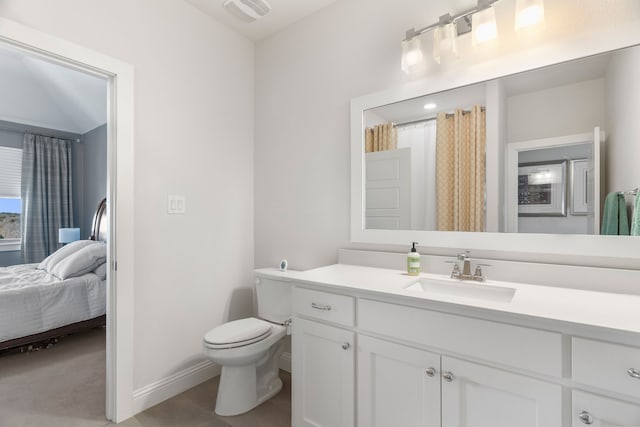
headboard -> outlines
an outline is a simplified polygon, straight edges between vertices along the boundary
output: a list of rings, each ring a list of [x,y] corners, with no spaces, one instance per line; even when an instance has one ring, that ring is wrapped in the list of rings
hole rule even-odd
[[[99,204],[93,218],[92,225],[90,240],[93,240],[106,242],[107,238],[107,228],[108,224],[107,217],[107,209],[106,198],[104,198]]]

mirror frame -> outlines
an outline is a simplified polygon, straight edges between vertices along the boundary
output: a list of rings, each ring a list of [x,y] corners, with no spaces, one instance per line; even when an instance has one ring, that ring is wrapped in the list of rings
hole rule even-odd
[[[640,28],[591,35],[593,39],[547,45],[536,48],[535,55],[526,51],[481,62],[467,67],[461,66],[447,73],[442,72],[402,86],[352,99],[351,106],[351,242],[356,243],[398,245],[409,248],[412,241],[419,241],[422,248],[453,250],[468,250],[490,254],[503,254],[508,259],[555,263],[624,268],[640,270],[640,237],[619,238],[619,236],[510,233],[502,232],[452,232],[409,230],[369,230],[364,228],[364,161],[364,112],[376,107],[507,76],[640,44]],[[487,169],[498,168],[502,181],[505,176],[507,153],[487,152]]]

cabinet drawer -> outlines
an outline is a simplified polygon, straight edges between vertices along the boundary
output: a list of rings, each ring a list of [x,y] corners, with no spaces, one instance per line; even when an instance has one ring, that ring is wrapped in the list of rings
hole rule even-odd
[[[640,398],[640,372],[640,348],[631,347],[574,337],[572,341],[572,376],[574,381],[584,384]]]
[[[437,312],[411,307],[360,299],[358,305],[358,324],[361,329],[420,344],[437,348],[441,351],[455,353],[509,366],[518,367],[529,371],[561,378],[562,370],[562,339],[561,334]]]
[[[353,297],[318,291],[296,287],[293,290],[293,311],[299,314],[318,319],[336,323],[347,326],[354,326],[355,318],[355,303]]]
[[[572,393],[572,427],[582,427],[586,424],[603,427],[610,426],[640,426],[640,406],[625,402],[575,390]]]

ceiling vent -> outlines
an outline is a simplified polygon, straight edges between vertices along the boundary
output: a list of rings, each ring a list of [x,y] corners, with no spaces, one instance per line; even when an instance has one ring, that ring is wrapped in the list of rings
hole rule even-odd
[[[227,0],[223,5],[226,10],[237,18],[248,23],[253,22],[263,17],[271,10],[271,6],[264,0]]]

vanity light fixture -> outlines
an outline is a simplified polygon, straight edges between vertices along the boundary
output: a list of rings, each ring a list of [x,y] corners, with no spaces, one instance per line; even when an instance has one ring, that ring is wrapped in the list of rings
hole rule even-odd
[[[516,0],[516,10],[515,29],[516,31],[525,30],[529,31],[531,30],[535,31],[544,28],[544,4],[543,0]]]
[[[402,43],[402,69],[405,73],[410,74],[421,71],[425,68],[425,62],[422,51],[422,46],[418,36],[414,36],[406,38]]]
[[[476,46],[490,41],[496,39],[498,34],[495,14],[495,10],[493,6],[489,6],[472,15],[472,46]]]
[[[433,53],[434,60],[439,64],[443,55],[447,55],[454,54],[457,58],[457,51],[456,42],[457,32],[451,16],[449,13],[440,17],[438,26],[434,30]]]
[[[449,14],[442,15],[438,22],[419,29],[412,28],[406,31],[405,38],[402,42],[402,69],[408,74],[424,70],[427,66],[419,37],[428,32],[433,31],[433,59],[439,64],[444,56],[449,55],[457,56],[457,48],[456,41],[458,36],[472,32],[472,45],[477,46],[497,38],[498,34],[494,4],[501,0],[477,0],[476,6],[453,16]],[[516,30],[540,28],[544,25],[544,7],[543,0],[516,0],[516,13],[515,26]]]

